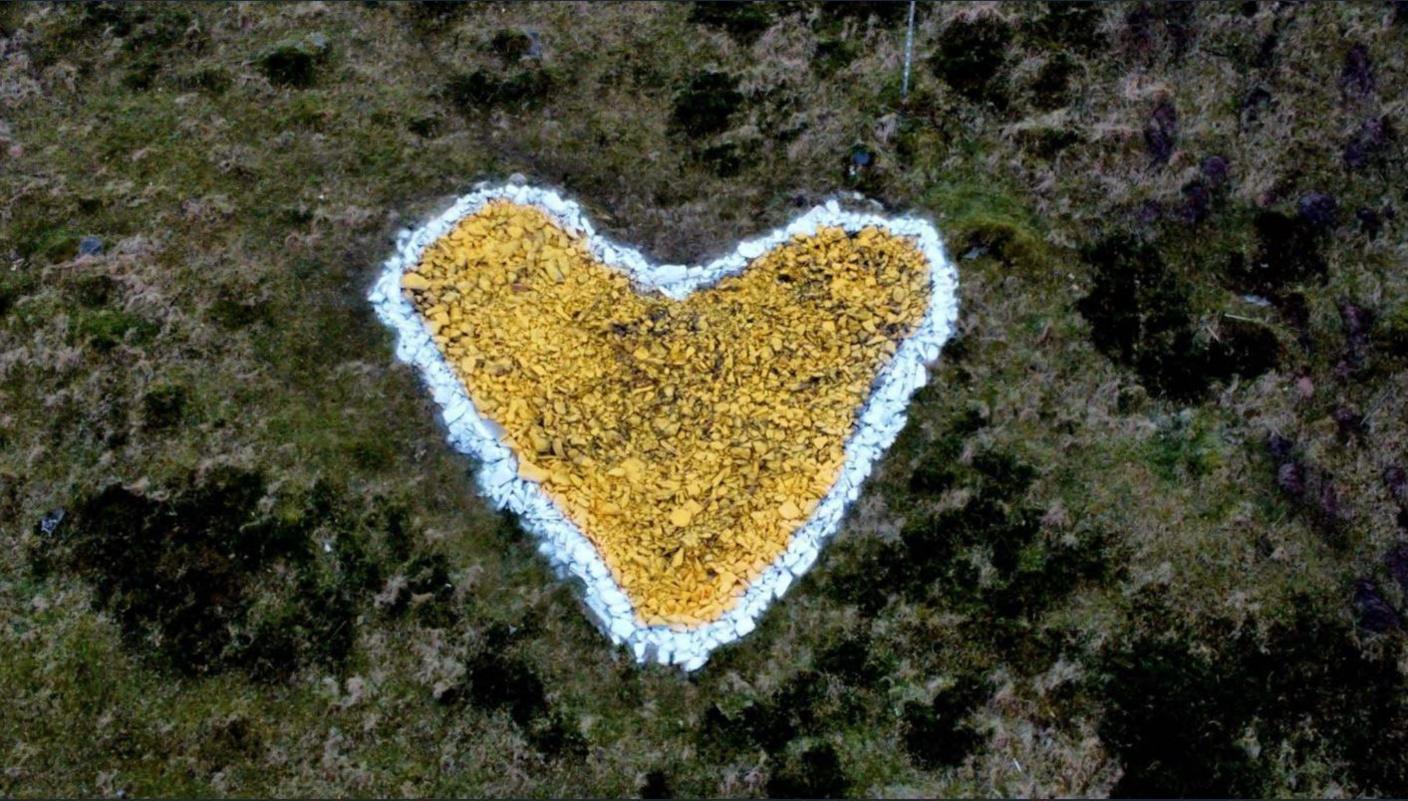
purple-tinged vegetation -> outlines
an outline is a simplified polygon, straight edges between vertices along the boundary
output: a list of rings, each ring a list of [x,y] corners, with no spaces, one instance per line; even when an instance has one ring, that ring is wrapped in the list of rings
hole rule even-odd
[[[1297,204],[1297,210],[1301,219],[1316,229],[1326,229],[1333,228],[1338,221],[1339,207],[1337,200],[1331,195],[1320,192],[1311,192],[1301,197]]]
[[[1275,466],[1275,483],[1283,493],[1311,514],[1312,518],[1326,531],[1331,533],[1337,530],[1340,524],[1350,519],[1349,510],[1345,507],[1340,493],[1329,473],[1312,465],[1297,457],[1295,444],[1285,437],[1273,434],[1268,439],[1267,446]]]
[[[1303,463],[1296,461],[1287,461],[1278,466],[1276,480],[1277,486],[1288,495],[1298,498],[1304,495],[1306,490],[1306,470]]]
[[[1344,329],[1346,342],[1344,355],[1335,368],[1336,376],[1345,380],[1364,367],[1367,359],[1374,319],[1373,312],[1346,300],[1339,303],[1339,311]]]
[[[1146,148],[1154,164],[1161,165],[1166,164],[1174,153],[1178,130],[1178,119],[1177,112],[1171,101],[1166,98],[1159,100],[1152,111],[1144,132]]]
[[[1332,524],[1348,520],[1349,516],[1348,510],[1344,506],[1339,491],[1326,474],[1319,473],[1315,476],[1318,484],[1316,500],[1318,511],[1326,521]]]
[[[1364,432],[1364,417],[1350,407],[1342,405],[1336,407],[1331,414],[1341,435],[1346,437],[1358,436]]]
[[[1273,104],[1273,98],[1269,90],[1264,87],[1258,86],[1251,90],[1242,102],[1242,123],[1244,127],[1256,122],[1261,116]]]
[[[1178,215],[1187,223],[1196,224],[1206,220],[1210,214],[1212,202],[1212,194],[1207,185],[1201,180],[1196,179],[1182,186],[1183,203]]]
[[[1356,210],[1355,216],[1360,225],[1361,229],[1369,239],[1376,239],[1382,228],[1382,221],[1378,212],[1373,209],[1366,207],[1362,207]]]
[[[1408,507],[1408,475],[1403,468],[1397,465],[1391,465],[1384,469],[1382,476],[1384,482],[1395,502],[1401,507]]]
[[[1400,542],[1384,554],[1384,565],[1388,570],[1388,576],[1392,577],[1404,595],[1408,595],[1408,542]]]
[[[1400,542],[1384,554],[1383,561],[1390,576],[1398,585],[1403,593],[1408,597],[1408,542]]]
[[[1355,581],[1355,588],[1353,600],[1360,626],[1369,632],[1378,634],[1402,630],[1402,621],[1397,611],[1385,600],[1372,580],[1365,578]]]
[[[1387,115],[1365,120],[1345,144],[1342,157],[1345,167],[1350,170],[1356,170],[1384,160],[1390,143],[1394,137],[1394,130]]]
[[[1201,172],[1213,189],[1219,188],[1226,184],[1229,178],[1230,167],[1227,159],[1220,155],[1213,155],[1204,158],[1200,164]]]
[[[1162,203],[1156,200],[1151,199],[1140,204],[1135,211],[1135,219],[1140,225],[1147,226],[1152,225],[1160,221],[1164,216],[1165,211]]]
[[[1346,98],[1364,97],[1374,92],[1376,83],[1372,64],[1367,47],[1361,43],[1355,45],[1347,52],[1339,80],[1339,86]]]

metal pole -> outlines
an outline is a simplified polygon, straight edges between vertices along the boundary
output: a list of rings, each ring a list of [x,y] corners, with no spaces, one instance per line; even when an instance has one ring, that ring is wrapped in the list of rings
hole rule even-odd
[[[916,0],[909,0],[908,22],[905,46],[904,64],[901,91],[902,100],[907,98],[912,57],[915,12]]]

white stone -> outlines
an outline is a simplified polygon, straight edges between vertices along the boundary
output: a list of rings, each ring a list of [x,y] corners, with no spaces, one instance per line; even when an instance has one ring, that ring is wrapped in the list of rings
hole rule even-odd
[[[688,274],[684,265],[662,265],[655,270],[654,277],[655,282],[662,285],[675,283],[684,280]]]

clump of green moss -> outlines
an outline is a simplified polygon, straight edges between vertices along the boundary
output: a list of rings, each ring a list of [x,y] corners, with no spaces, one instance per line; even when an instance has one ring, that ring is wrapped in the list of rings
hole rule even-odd
[[[777,7],[769,3],[745,1],[741,2],[695,2],[691,4],[689,22],[722,29],[742,43],[751,43],[774,23]]]
[[[1327,617],[1300,598],[1290,618],[1259,631],[1234,626],[1230,621],[1205,621],[1202,636],[1171,626],[1166,604],[1144,598],[1136,609],[1144,635],[1107,646],[1092,680],[1109,705],[1100,725],[1101,739],[1118,754],[1126,771],[1110,793],[1117,796],[1260,796],[1280,792],[1275,763],[1290,753],[1306,757],[1323,748],[1322,756],[1346,762],[1351,777],[1367,791],[1390,792],[1408,779],[1408,702],[1404,702],[1404,678],[1396,666],[1403,645],[1400,640],[1378,649],[1361,649],[1341,616]]]
[[[809,748],[802,752],[794,762],[788,762],[778,771],[768,778],[767,791],[771,798],[842,798],[847,796],[850,781],[843,768],[834,747],[827,742]]]
[[[1091,324],[1091,339],[1096,348],[1118,363],[1134,368],[1151,392],[1185,400],[1200,397],[1214,381],[1224,381],[1235,375],[1254,377],[1276,365],[1280,350],[1276,335],[1263,325],[1233,319],[1223,321],[1221,336],[1212,342],[1200,337],[1195,321],[1190,288],[1167,267],[1161,253],[1153,246],[1127,236],[1109,236],[1084,249],[1084,258],[1095,270],[1092,291],[1078,302],[1077,309]]]
[[[259,53],[255,58],[256,63],[270,82],[276,85],[297,88],[310,87],[316,79],[319,68],[327,62],[331,54],[331,48],[327,37],[322,34],[312,34],[305,37],[280,41]]]
[[[1008,100],[1005,69],[1013,34],[1011,26],[1000,17],[986,15],[969,20],[955,19],[941,34],[934,54],[927,62],[936,76],[964,98],[972,102],[990,104],[999,109],[1007,108]]]
[[[185,416],[189,402],[189,393],[185,386],[178,384],[160,384],[149,389],[142,397],[140,405],[141,421],[144,428],[149,431],[158,431],[172,428],[180,424]]]
[[[159,329],[155,323],[135,314],[117,309],[104,308],[84,311],[76,315],[73,321],[73,332],[78,341],[85,343],[99,351],[108,351],[125,342],[139,346],[151,341]]]
[[[932,770],[958,765],[986,739],[970,722],[969,717],[975,708],[986,701],[992,690],[979,676],[961,675],[945,688],[938,691],[930,703],[907,702],[902,711],[902,726],[905,750],[916,764],[925,769]]]
[[[671,120],[673,125],[678,131],[693,137],[715,134],[727,129],[733,116],[742,108],[744,100],[736,78],[724,72],[715,70],[706,70],[693,74],[675,96]]]
[[[396,565],[393,532],[368,528],[380,518],[356,514],[346,499],[325,483],[293,497],[274,493],[262,473],[231,467],[218,467],[153,493],[113,484],[78,498],[57,539],[39,542],[32,561],[42,574],[56,569],[92,583],[96,604],[117,618],[125,638],[138,653],[153,655],[162,667],[194,676],[237,668],[265,678],[285,677],[307,663],[338,664],[352,649],[355,618],[364,596],[382,585],[384,564]]]
[[[466,113],[481,109],[511,106],[531,106],[541,103],[548,95],[554,86],[554,79],[549,71],[539,66],[534,66],[509,70],[504,74],[484,69],[478,69],[448,78],[439,94],[459,111]]]

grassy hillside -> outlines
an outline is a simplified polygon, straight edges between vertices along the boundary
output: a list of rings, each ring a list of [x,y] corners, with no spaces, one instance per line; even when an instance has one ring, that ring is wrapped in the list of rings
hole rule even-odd
[[[1408,476],[1408,239],[1404,232],[1408,9],[1402,2],[920,5],[910,94],[900,93],[907,4],[363,4],[10,4],[0,11],[0,699],[0,795],[621,795],[1408,794]],[[364,298],[394,236],[475,184],[517,173],[572,193],[610,235],[670,261],[705,258],[842,190],[935,220],[961,268],[960,324],[902,434],[816,567],[743,643],[721,649],[700,673],[637,666],[588,624],[573,588],[555,582],[520,528],[477,498],[470,464],[444,444],[435,409]]]

